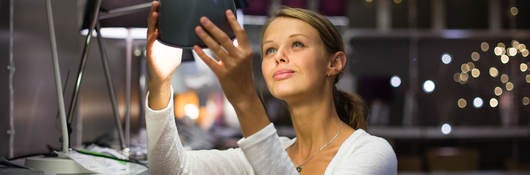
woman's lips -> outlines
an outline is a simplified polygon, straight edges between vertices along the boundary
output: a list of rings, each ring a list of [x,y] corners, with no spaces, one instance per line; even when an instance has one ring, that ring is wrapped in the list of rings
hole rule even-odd
[[[290,77],[294,74],[294,71],[292,70],[286,69],[282,69],[277,71],[273,74],[273,75],[274,80],[282,80],[286,79]]]

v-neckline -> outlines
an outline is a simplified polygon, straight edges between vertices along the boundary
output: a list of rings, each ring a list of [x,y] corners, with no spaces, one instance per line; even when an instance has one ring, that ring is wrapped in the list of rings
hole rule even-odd
[[[324,175],[329,175],[327,174],[331,173],[329,167],[335,166],[335,165],[339,158],[340,159],[339,155],[343,155],[347,148],[345,148],[346,146],[344,145],[350,145],[347,143],[353,142],[358,135],[363,133],[366,132],[362,129],[355,129],[353,133],[348,136],[349,137],[345,139],[340,146],[337,152],[333,157],[326,167],[325,172],[324,170]],[[286,150],[286,149],[294,144],[296,140],[296,136],[295,138],[289,140],[288,144],[284,145],[284,150]]]

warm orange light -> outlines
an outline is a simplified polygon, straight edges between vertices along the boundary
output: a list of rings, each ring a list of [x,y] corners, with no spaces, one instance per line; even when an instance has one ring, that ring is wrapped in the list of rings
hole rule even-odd
[[[182,118],[186,116],[186,110],[188,110],[188,113],[194,109],[199,107],[199,99],[198,95],[195,91],[191,90],[185,92],[176,94],[175,96],[174,103],[174,109],[175,117],[178,118]],[[190,117],[195,117],[193,116],[187,116]]]

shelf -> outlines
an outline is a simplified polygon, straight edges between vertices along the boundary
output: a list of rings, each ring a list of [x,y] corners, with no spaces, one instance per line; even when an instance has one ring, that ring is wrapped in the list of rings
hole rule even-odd
[[[452,127],[451,132],[447,134],[443,134],[440,127],[374,127],[369,127],[369,132],[374,135],[386,138],[403,139],[447,139],[451,138],[466,139],[470,139],[503,138],[524,138],[530,136],[530,129],[521,127],[502,128],[498,127]]]
[[[246,25],[256,25],[260,26],[265,24],[269,17],[267,16],[248,15],[244,15],[243,18],[243,24]],[[348,25],[348,18],[344,16],[328,16],[328,18],[334,25],[339,27]]]
[[[343,36],[347,39],[358,38],[410,38],[414,37],[423,38],[430,38],[453,39],[478,39],[515,38],[519,39],[530,38],[530,31],[526,30],[495,30],[473,29],[453,29],[433,30],[425,29],[421,30],[401,29],[380,30],[374,29],[349,29],[344,32]]]
[[[493,127],[452,127],[451,132],[447,135],[442,133],[440,127],[386,127],[370,126],[368,130],[370,134],[388,139],[454,139],[452,138],[461,139],[483,139],[496,138],[494,139],[503,138],[528,138],[530,135],[530,128],[516,127],[507,128]],[[293,127],[287,127],[279,127],[277,128],[279,136],[284,136],[292,138],[296,136],[292,128]]]

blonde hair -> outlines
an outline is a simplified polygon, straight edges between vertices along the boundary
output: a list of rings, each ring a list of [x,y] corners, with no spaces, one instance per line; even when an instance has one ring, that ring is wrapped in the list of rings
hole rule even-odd
[[[330,55],[340,51],[344,51],[344,43],[341,35],[334,25],[325,17],[315,12],[309,10],[297,8],[284,7],[277,11],[265,24],[262,31],[262,36],[263,38],[264,32],[273,20],[279,17],[286,17],[300,20],[310,25],[318,31],[320,38],[324,44],[326,50]],[[341,120],[355,129],[361,128],[362,129],[366,129],[367,125],[365,117],[366,107],[361,97],[356,94],[351,94],[343,91],[334,86],[333,91],[333,99],[335,104],[335,108]],[[342,75],[342,71],[334,80],[334,85],[338,82]]]

